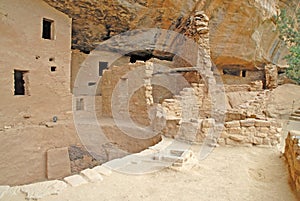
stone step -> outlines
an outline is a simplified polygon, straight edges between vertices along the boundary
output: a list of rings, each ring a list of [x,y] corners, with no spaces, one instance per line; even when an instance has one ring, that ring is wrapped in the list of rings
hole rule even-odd
[[[291,116],[300,117],[300,113],[292,113]]]
[[[87,184],[89,182],[82,177],[83,176],[77,175],[73,175],[71,176],[65,177],[64,180],[65,182],[74,187],[79,186],[83,184]]]
[[[291,120],[300,121],[300,117],[292,116],[291,115],[289,119]]]
[[[98,173],[96,170],[92,169],[84,169],[86,170],[82,170],[80,174],[82,174],[80,175],[84,177],[82,178],[84,178],[88,181],[94,183],[99,181],[103,181],[103,179],[101,175],[99,174]]]
[[[295,112],[293,113],[300,114],[300,109],[299,109],[295,111]]]

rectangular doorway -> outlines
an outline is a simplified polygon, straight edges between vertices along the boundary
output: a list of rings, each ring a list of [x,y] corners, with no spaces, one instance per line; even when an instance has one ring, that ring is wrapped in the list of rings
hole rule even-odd
[[[54,28],[54,21],[49,19],[43,18],[42,25],[42,38],[44,39],[53,40],[54,38],[53,30]]]
[[[104,62],[100,61],[99,64],[99,76],[102,76],[103,75],[103,71],[108,68],[108,62]]]
[[[14,95],[26,95],[26,79],[25,74],[29,72],[27,71],[14,70]]]

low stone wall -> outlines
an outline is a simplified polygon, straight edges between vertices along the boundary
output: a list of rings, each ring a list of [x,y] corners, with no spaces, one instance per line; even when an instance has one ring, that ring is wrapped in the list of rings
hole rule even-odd
[[[248,146],[256,145],[267,146],[273,146],[279,144],[281,135],[280,134],[282,128],[281,124],[276,121],[272,119],[264,120],[249,118],[242,120],[231,121],[227,122],[223,125],[216,125],[214,119],[209,118],[202,120],[196,120],[192,122],[181,122],[180,119],[173,119],[167,120],[165,129],[162,131],[165,136],[195,143],[201,143],[208,137],[212,139],[212,141],[221,145]],[[218,130],[221,132],[216,132]]]
[[[218,143],[224,145],[236,145],[240,144],[245,145],[261,145],[272,146],[276,145],[280,143],[280,137],[281,137],[280,133],[282,129],[282,125],[275,120],[271,119],[272,120],[264,120],[249,118],[244,120],[240,120],[225,122],[225,127],[219,139],[218,138]]]
[[[224,86],[225,90],[227,93],[230,92],[245,91],[243,92],[252,91],[259,91],[263,90],[263,82],[261,81],[253,81],[248,84],[241,84],[237,85],[233,84],[225,84]]]
[[[298,197],[299,199],[300,197],[300,131],[290,131],[286,140],[285,152],[284,155],[286,159],[290,175],[291,182],[290,182],[292,186],[295,190]]]

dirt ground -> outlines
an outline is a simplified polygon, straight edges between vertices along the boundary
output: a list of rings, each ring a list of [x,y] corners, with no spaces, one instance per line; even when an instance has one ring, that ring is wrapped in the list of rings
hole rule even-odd
[[[44,200],[110,200],[229,200],[296,200],[288,184],[288,172],[278,148],[270,149],[254,147],[250,148],[240,147],[219,147],[205,160],[201,162],[191,169],[185,170],[180,172],[169,169],[149,175],[133,176],[115,173],[108,177],[105,177],[103,182],[95,184],[89,184],[75,188],[69,188],[57,196],[51,196],[42,200]],[[46,161],[44,153],[47,149],[64,146],[68,144],[75,144],[79,143],[72,121],[59,124],[53,128],[37,125],[25,127],[14,127],[0,132],[0,177],[1,185],[10,185],[19,184],[21,180],[23,184],[44,180],[46,176],[44,170]],[[272,95],[269,101],[269,110],[275,117],[286,118],[292,110],[300,106],[300,86],[292,85],[283,85],[272,91]],[[1,200],[24,200],[24,195],[20,194],[10,198],[5,198]],[[283,128],[286,136],[288,127]],[[283,150],[284,144],[281,144],[279,148]],[[295,128],[291,123],[290,127]]]
[[[102,182],[91,184],[91,183],[76,187],[68,187],[58,195],[51,195],[40,200],[42,201],[92,201],[99,200],[103,201],[120,200],[179,200],[232,201],[248,200],[281,201],[297,201],[288,183],[288,173],[284,160],[279,152],[275,148],[241,147],[218,147],[204,160],[189,166],[181,171],[168,168],[155,173],[148,174],[137,176],[123,174],[114,172],[109,176],[105,176]],[[25,200],[24,194],[9,195],[4,196],[2,200],[18,201]]]
[[[42,181],[46,179],[46,175],[45,171],[46,167],[46,151],[52,148],[63,147],[69,144],[76,144],[80,143],[79,139],[76,134],[72,119],[68,121],[59,121],[51,128],[41,125],[23,125],[14,127],[0,131],[0,185],[11,185],[26,184],[39,181]]]

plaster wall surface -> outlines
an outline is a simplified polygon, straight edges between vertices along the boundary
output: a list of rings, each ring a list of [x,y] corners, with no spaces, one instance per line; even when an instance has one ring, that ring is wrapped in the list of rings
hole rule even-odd
[[[1,31],[0,44],[1,47],[0,52],[0,86],[1,96],[0,103],[2,106],[0,109],[0,126],[8,124],[12,125],[22,123],[37,123],[48,120],[51,120],[53,116],[58,116],[59,119],[65,118],[65,112],[71,109],[71,101],[69,89],[70,84],[71,36],[71,19],[43,2],[38,0],[30,0],[26,1],[16,0],[2,0],[0,3],[0,27]],[[25,95],[14,95],[14,70],[26,71],[25,86]],[[44,18],[51,21],[52,39],[46,39],[42,38],[43,22]],[[51,72],[51,67],[56,67],[55,71]],[[24,115],[30,117],[24,120]]]

